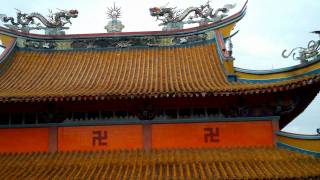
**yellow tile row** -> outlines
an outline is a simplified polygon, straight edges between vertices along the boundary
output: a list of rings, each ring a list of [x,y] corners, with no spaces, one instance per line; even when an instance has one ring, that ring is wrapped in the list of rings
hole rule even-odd
[[[170,93],[231,92],[248,90],[255,91],[262,89],[268,90],[280,86],[295,84],[299,81],[306,81],[313,77],[306,77],[278,83],[260,84],[245,84],[237,82],[229,82],[220,61],[214,44],[205,44],[187,47],[139,48],[112,50],[61,51],[41,52],[43,51],[25,51],[17,50],[13,56],[12,64],[0,77],[0,97],[41,97],[90,96],[101,95],[110,96],[114,95],[123,96],[140,95],[145,94],[149,95]]]
[[[201,149],[157,150],[145,151],[141,150],[125,151],[75,152],[39,153],[17,154],[0,154],[0,179],[7,179],[87,179],[91,178],[98,179],[208,179],[217,178],[228,179],[243,178],[247,179],[254,178],[268,179],[277,178],[312,178],[320,176],[320,159],[310,156],[275,148],[241,148],[237,149]]]

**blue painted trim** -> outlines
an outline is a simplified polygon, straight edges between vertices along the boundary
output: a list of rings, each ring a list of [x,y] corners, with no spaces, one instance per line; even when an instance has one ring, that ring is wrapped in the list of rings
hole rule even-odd
[[[316,69],[305,73],[292,76],[284,78],[270,79],[248,79],[238,78],[239,81],[243,83],[269,83],[285,81],[298,78],[308,75],[318,74],[320,73],[320,69]]]
[[[51,127],[61,127],[82,126],[89,126],[110,125],[126,125],[147,124],[167,124],[188,123],[197,123],[218,122],[241,122],[262,121],[277,121],[281,118],[278,116],[269,116],[267,117],[252,117],[230,118],[213,118],[191,119],[185,119],[163,120],[159,119],[153,120],[147,120],[143,121],[135,119],[129,120],[118,120],[100,121],[102,122],[96,121],[92,122],[88,121],[80,122],[71,122],[59,123],[39,124],[35,124],[13,125],[0,125],[0,129],[7,128],[30,128]]]
[[[237,80],[237,76],[235,75],[229,75],[227,76],[228,80],[228,81],[232,82],[236,82]]]
[[[315,58],[315,59],[303,64],[299,64],[294,66],[283,68],[271,70],[254,70],[244,69],[236,67],[233,69],[237,72],[245,73],[250,74],[260,75],[273,74],[279,73],[288,72],[303,68],[310,66],[319,62],[320,62],[320,56],[319,56]]]
[[[310,140],[320,140],[320,135],[309,135],[297,134],[291,133],[280,131],[279,130],[276,134],[280,136],[291,138],[295,139]],[[319,142],[320,144],[320,141]]]
[[[289,145],[281,142],[278,142],[276,143],[277,147],[286,149],[297,152],[305,154],[312,155],[316,157],[320,157],[320,152],[317,152],[303,149]]]

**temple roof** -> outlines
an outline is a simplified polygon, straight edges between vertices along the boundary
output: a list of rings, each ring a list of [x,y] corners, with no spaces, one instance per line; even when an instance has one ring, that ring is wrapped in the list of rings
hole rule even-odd
[[[0,101],[60,100],[67,99],[75,100],[88,99],[153,97],[190,96],[203,96],[212,95],[217,96],[264,93],[282,91],[316,83],[320,81],[320,58],[303,65],[277,71],[264,72],[248,71],[233,67],[234,58],[227,53],[225,43],[235,25],[245,14],[245,6],[240,12],[221,21],[200,27],[177,31],[159,32],[117,33],[82,35],[72,35],[54,36],[25,34],[0,28],[0,37],[6,48],[0,59]]]
[[[303,179],[315,178],[320,176],[320,159],[315,157],[275,148],[241,148],[229,149],[225,148],[223,149],[195,149],[173,150],[158,150],[146,151],[142,150],[128,151],[77,152],[38,153],[20,154],[0,154],[0,167],[3,173],[0,174],[3,179],[30,178],[37,178],[42,179],[42,177],[50,178],[93,179],[151,179],[255,179],[288,179],[292,178]]]
[[[60,51],[37,51],[17,50],[12,56],[12,61],[8,68],[4,69],[0,78],[0,99],[4,101],[18,99],[58,98],[75,97],[127,97],[150,96],[152,97],[177,95],[182,96],[210,94],[220,95],[248,93],[260,93],[264,91],[285,89],[288,86],[293,85],[297,86],[310,81],[319,81],[319,76],[315,75],[307,75],[290,80],[277,82],[252,84],[243,82],[236,82],[228,80],[225,70],[218,56],[215,44],[208,43],[198,45],[179,47],[145,48],[139,48],[108,50]]]
[[[80,51],[43,52],[35,51],[17,51],[13,56],[14,60],[10,66],[0,77],[0,96],[5,97],[19,97],[23,96],[27,97],[84,96],[97,95],[114,96],[157,95],[169,93],[213,92],[230,88],[234,84],[228,81],[218,61],[217,55],[214,51],[215,47],[212,43],[190,47],[170,48],[149,48],[125,49],[101,51],[94,50]]]

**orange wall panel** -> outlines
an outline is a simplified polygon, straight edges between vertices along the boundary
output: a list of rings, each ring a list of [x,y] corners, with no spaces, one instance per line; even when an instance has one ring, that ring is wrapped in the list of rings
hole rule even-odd
[[[162,124],[157,124],[152,125],[152,148],[178,148],[201,147],[238,147],[261,146],[272,146],[274,145],[272,121],[252,121],[250,122],[223,122],[201,123],[194,123]]]
[[[143,142],[142,125],[114,125],[112,126],[91,126],[69,127],[59,127],[58,132],[58,150],[61,151],[82,150],[86,151],[95,150],[101,150],[124,149],[143,149]]]
[[[0,152],[40,152],[38,151],[47,152],[48,150],[48,142],[49,132],[48,128],[12,128],[8,129],[0,129]]]

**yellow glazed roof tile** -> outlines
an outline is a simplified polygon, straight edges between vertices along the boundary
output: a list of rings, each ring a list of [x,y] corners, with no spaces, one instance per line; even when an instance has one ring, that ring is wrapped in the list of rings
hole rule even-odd
[[[283,82],[260,84],[246,84],[238,82],[229,82],[216,51],[215,45],[211,44],[198,45],[183,47],[139,48],[132,48],[112,50],[57,51],[29,51],[17,50],[13,55],[13,59],[10,67],[4,71],[0,77],[0,99],[10,98],[51,97],[97,96],[154,96],[172,94],[213,93],[232,93],[236,92],[241,93],[244,91],[256,92],[265,91],[269,89],[280,88],[293,84],[297,84],[314,78],[314,76],[308,76]]]
[[[251,148],[217,149],[200,149],[158,150],[144,151],[146,150],[119,151],[82,152],[31,153],[25,154],[0,154],[0,164],[1,172],[0,177],[3,179],[19,179],[22,177],[28,179],[36,177],[45,177],[51,179],[59,178],[60,179],[98,179],[318,179],[320,175],[320,159],[315,157],[281,149],[273,148],[255,148]]]

